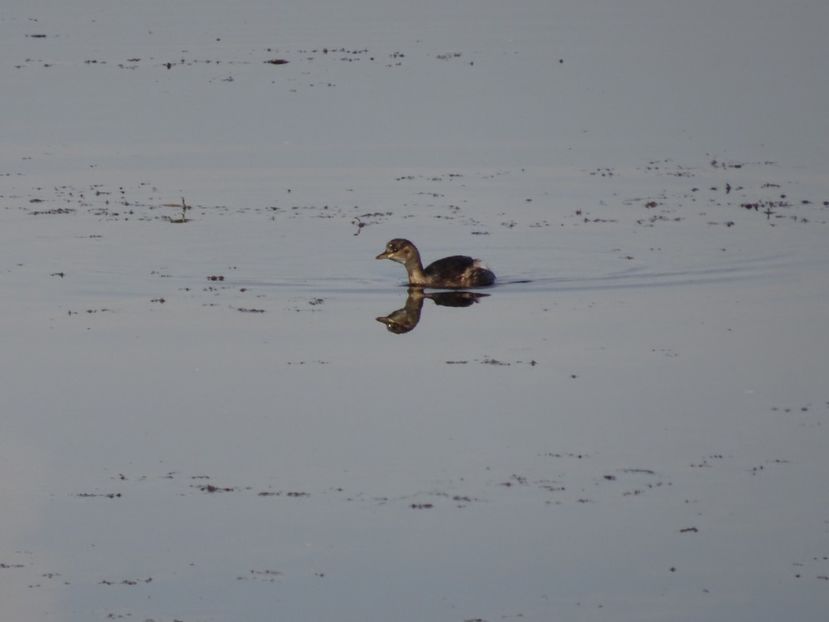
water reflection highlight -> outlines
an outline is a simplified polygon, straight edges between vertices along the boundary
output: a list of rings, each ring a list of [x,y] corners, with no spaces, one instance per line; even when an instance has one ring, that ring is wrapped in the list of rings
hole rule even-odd
[[[407,298],[404,306],[384,316],[380,316],[375,319],[384,324],[390,333],[401,334],[409,332],[415,328],[419,322],[424,299],[431,299],[436,305],[452,307],[468,307],[476,303],[482,298],[490,295],[468,291],[454,291],[425,293],[422,288],[409,288]]]

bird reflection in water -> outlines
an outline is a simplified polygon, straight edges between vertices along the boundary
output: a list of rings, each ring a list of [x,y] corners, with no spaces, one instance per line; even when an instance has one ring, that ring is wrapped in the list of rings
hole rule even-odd
[[[467,307],[479,301],[479,299],[488,296],[488,294],[466,291],[454,291],[425,293],[422,288],[409,288],[405,306],[392,312],[385,316],[376,317],[377,321],[383,323],[390,332],[397,334],[407,333],[415,328],[419,321],[425,298],[431,299],[436,305],[454,307]]]

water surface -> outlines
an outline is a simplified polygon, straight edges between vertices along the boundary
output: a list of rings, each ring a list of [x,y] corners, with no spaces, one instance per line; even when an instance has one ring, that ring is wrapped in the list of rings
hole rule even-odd
[[[90,0],[88,14],[26,6],[4,13],[2,78],[10,122],[0,155],[0,297],[3,305],[0,409],[3,519],[0,547],[0,600],[5,618],[20,620],[448,620],[823,620],[829,601],[827,485],[827,202],[825,126],[820,25],[826,9],[804,3],[800,13],[730,1],[709,21],[678,6],[637,3],[621,17],[618,8],[533,2],[410,9],[361,1],[347,15],[335,6],[200,6],[105,8]],[[403,236],[415,240],[427,261],[459,252],[483,258],[499,276],[498,284],[459,301],[432,290],[410,298],[400,265],[373,260],[388,239]],[[396,314],[397,331],[376,320]],[[786,81],[763,90],[771,72]]]

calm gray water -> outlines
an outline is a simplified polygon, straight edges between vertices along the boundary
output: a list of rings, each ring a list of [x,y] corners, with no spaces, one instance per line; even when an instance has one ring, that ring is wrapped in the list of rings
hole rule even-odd
[[[0,15],[4,124],[0,161],[0,290],[4,355],[0,359],[0,500],[0,613],[16,621],[446,620],[819,621],[829,606],[828,421],[828,226],[825,8],[822,3],[628,3],[478,3],[407,5],[362,1],[346,9],[336,3],[152,3],[130,8],[88,0],[73,8],[26,4]],[[459,252],[483,258],[499,276],[498,285],[458,301],[433,291],[408,299],[401,266],[373,259],[391,237],[414,239],[427,261]],[[393,315],[401,324],[397,334],[376,319]]]

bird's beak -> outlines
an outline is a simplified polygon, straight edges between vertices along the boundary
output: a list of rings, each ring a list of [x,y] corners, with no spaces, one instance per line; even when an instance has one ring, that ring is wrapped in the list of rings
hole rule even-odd
[[[376,259],[381,260],[379,259],[384,259],[388,258],[389,253],[387,252],[389,251],[385,251],[376,256]]]

